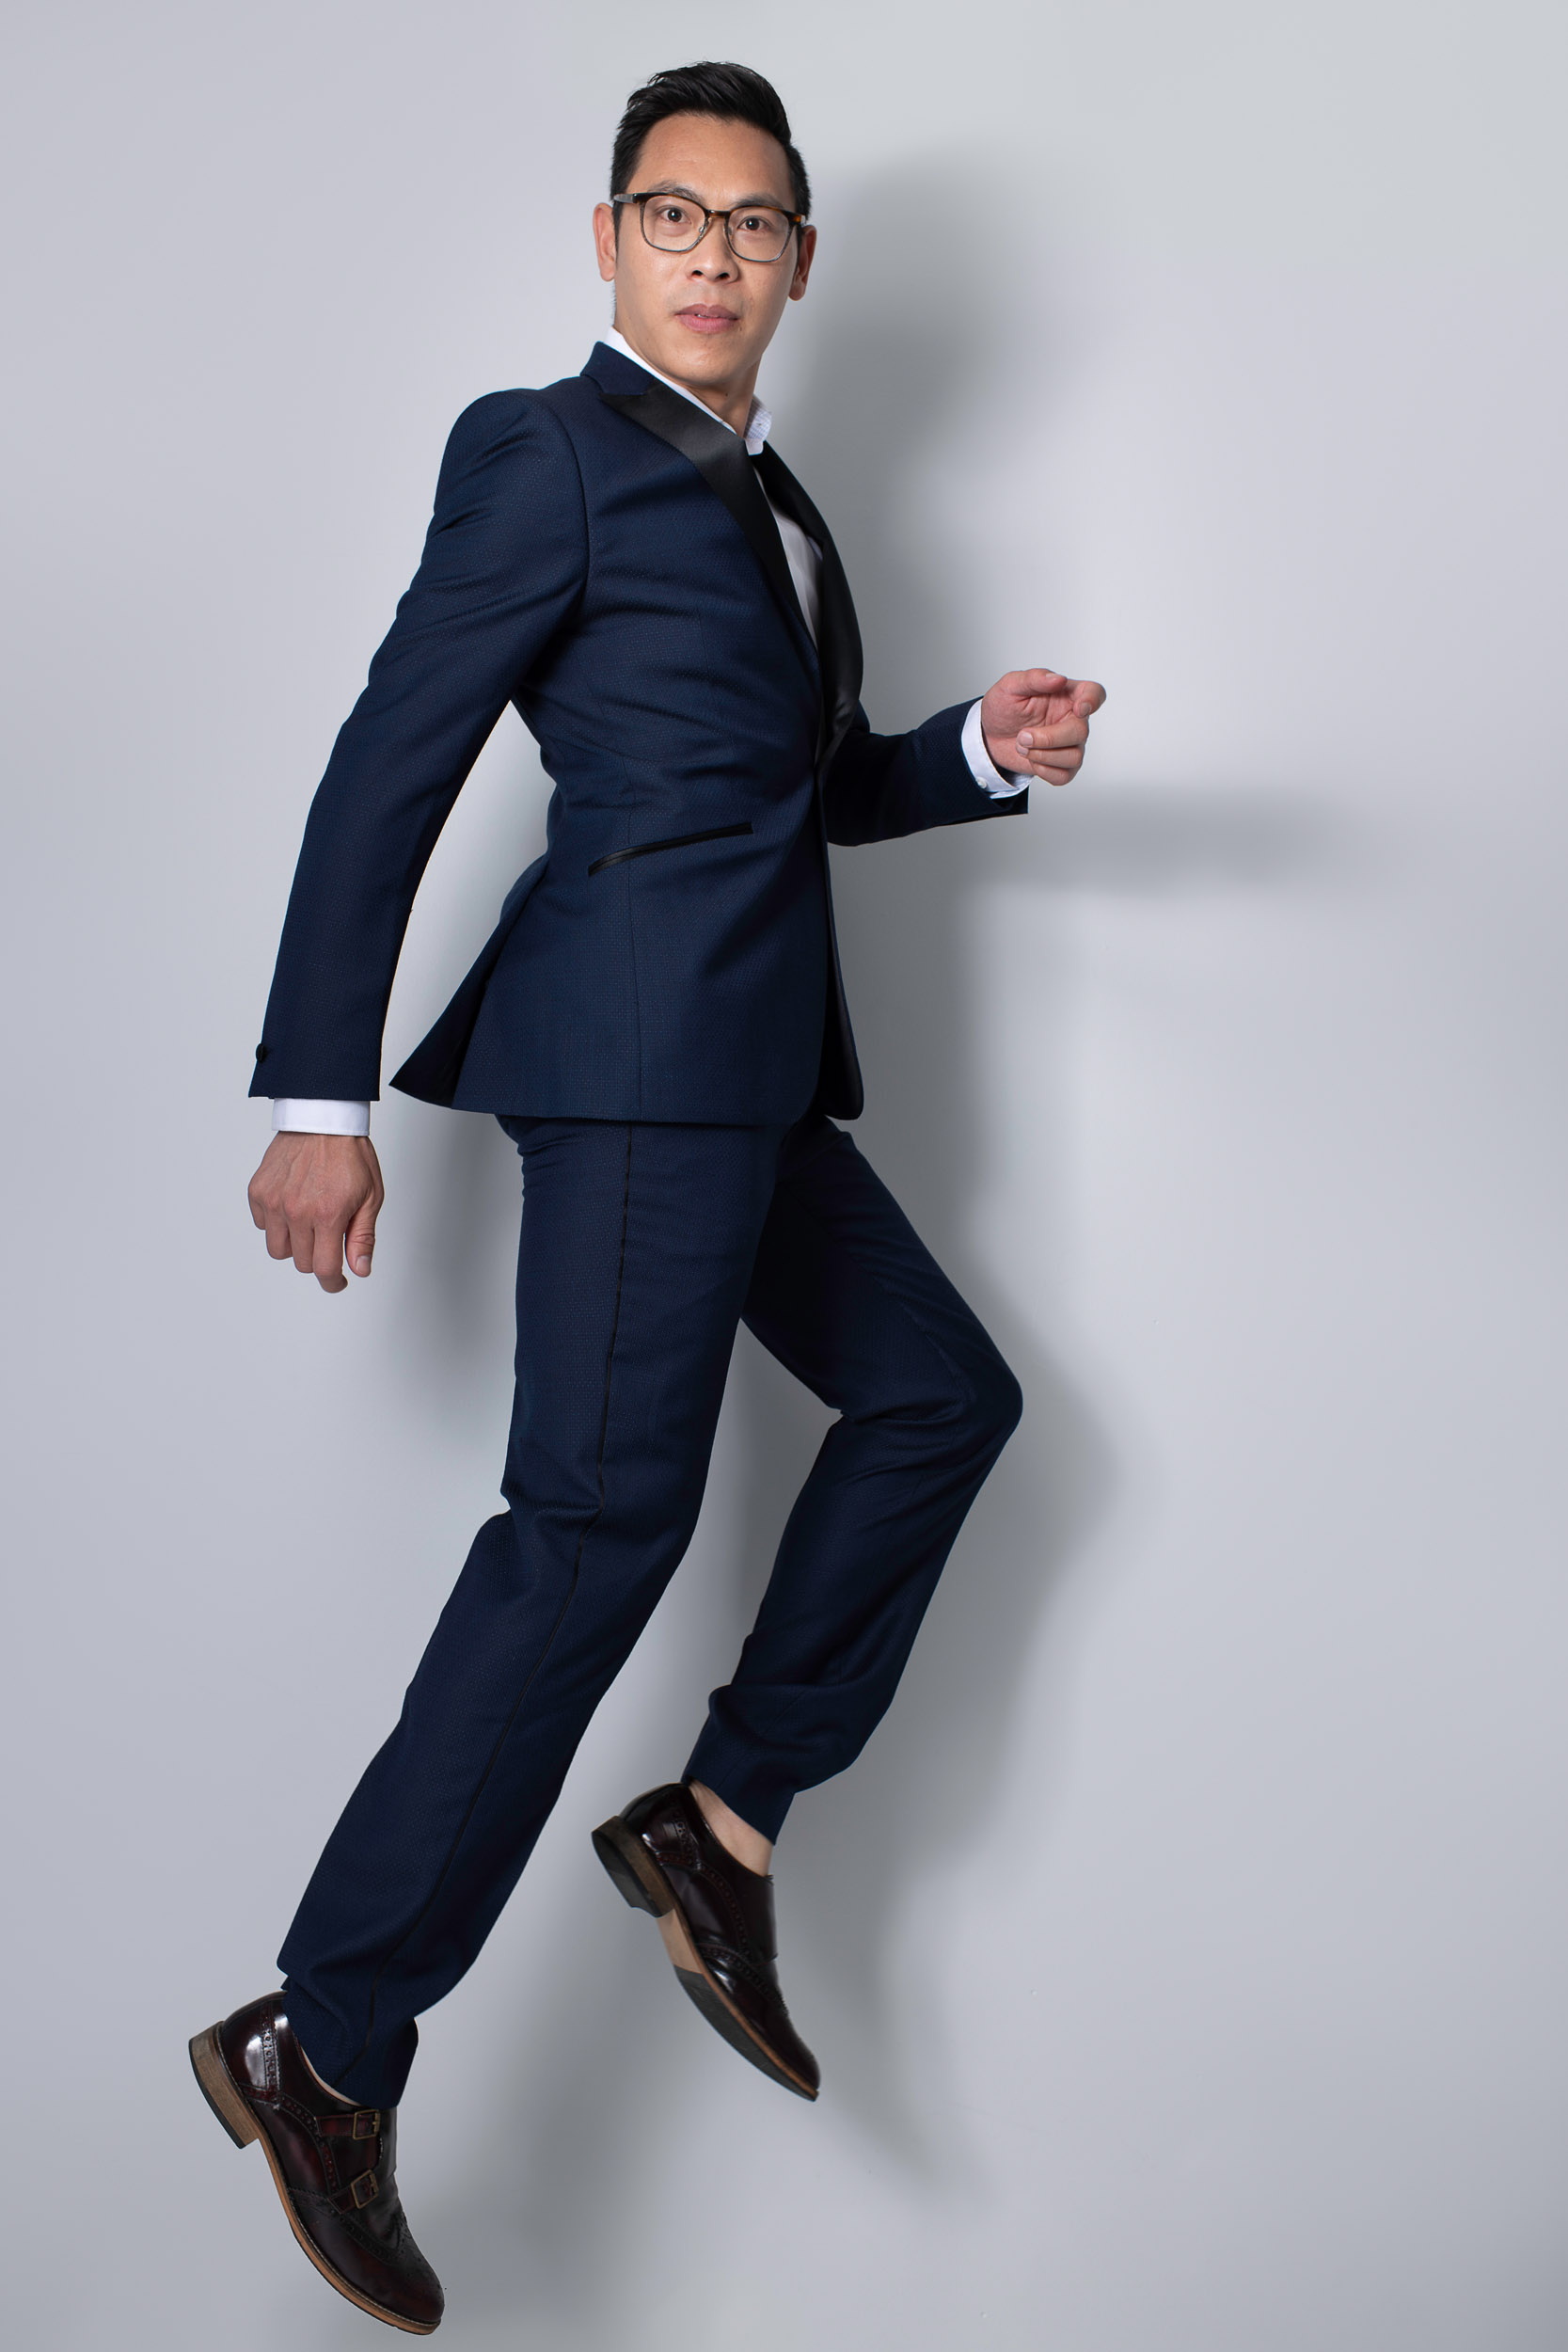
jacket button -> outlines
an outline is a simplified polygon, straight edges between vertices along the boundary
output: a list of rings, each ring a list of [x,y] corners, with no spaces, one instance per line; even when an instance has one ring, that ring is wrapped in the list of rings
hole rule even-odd
[[[268,1057],[269,1049],[266,1043],[262,1042],[259,1044],[255,1050],[255,1058],[258,1064],[263,1061]]]

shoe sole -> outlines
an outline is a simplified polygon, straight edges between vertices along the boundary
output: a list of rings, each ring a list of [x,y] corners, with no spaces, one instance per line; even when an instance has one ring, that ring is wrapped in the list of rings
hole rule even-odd
[[[231,2076],[219,2043],[217,2025],[191,2039],[188,2050],[197,2083],[214,2116],[239,2149],[258,2140],[265,2155],[293,2236],[317,2270],[341,2295],[372,2317],[404,2331],[423,2335],[434,2333],[436,2323],[420,2323],[397,2315],[375,2304],[335,2271],[309,2238],[296,2217],[285,2178],[270,2143]]]
[[[816,2101],[819,2092],[786,2065],[746,2020],[702,1959],[673,1885],[641,1841],[616,1816],[591,1834],[600,1863],[628,1905],[655,1916],[680,1985],[708,2024],[736,2051],[773,2081],[808,2101]]]

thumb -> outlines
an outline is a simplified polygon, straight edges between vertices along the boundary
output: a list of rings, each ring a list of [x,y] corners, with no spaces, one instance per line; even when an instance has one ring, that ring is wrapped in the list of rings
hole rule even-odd
[[[371,1274],[375,1237],[376,1202],[372,1199],[364,1203],[356,1214],[345,1237],[344,1253],[350,1271],[362,1279]]]

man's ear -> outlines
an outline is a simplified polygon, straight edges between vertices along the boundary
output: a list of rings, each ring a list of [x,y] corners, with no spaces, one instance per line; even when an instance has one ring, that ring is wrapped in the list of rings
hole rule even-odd
[[[612,283],[616,275],[619,217],[617,209],[608,203],[599,203],[594,207],[594,225],[596,258],[601,279]]]
[[[817,232],[815,227],[800,228],[798,233],[797,260],[788,296],[792,300],[800,299],[805,291],[816,249]]]

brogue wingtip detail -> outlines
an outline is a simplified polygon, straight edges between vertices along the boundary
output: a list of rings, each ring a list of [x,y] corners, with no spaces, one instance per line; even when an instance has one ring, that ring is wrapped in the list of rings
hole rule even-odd
[[[260,2140],[293,2234],[314,2266],[341,2296],[370,2315],[406,2333],[433,2334],[445,2312],[439,2280],[413,2239],[396,2187],[396,2109],[364,2109],[327,2092],[309,2068],[290,2026],[283,1994],[276,1994],[247,2005],[191,2040],[189,2054],[198,2083],[213,2112],[237,2146]]]

